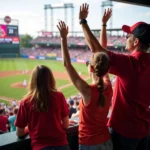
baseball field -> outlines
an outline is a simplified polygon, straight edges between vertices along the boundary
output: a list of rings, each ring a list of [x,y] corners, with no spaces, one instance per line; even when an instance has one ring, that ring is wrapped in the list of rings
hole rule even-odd
[[[62,63],[63,62],[58,61],[46,60],[41,60],[23,59],[0,59],[0,100],[1,102],[5,100],[10,101],[14,100],[13,99],[17,100],[21,100],[24,95],[26,94],[27,90],[27,86],[23,86],[24,79],[25,80],[26,80],[28,84],[30,77],[30,76],[34,67],[38,65],[45,65],[49,67],[53,72],[54,76],[56,80],[57,89],[63,92],[66,98],[70,98],[69,97],[77,94],[78,92],[72,84],[68,76]],[[83,79],[88,81],[89,83],[90,81],[88,74],[86,64],[73,63],[74,66]]]

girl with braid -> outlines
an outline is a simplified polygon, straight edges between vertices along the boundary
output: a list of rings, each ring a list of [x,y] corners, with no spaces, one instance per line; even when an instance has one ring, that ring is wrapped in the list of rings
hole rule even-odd
[[[74,85],[81,94],[82,95],[82,99],[80,102],[79,123],[79,150],[88,150],[86,149],[95,150],[112,150],[112,144],[110,136],[107,125],[106,126],[107,116],[111,102],[112,94],[112,88],[111,83],[107,74],[109,66],[109,58],[107,54],[98,52],[93,54],[88,65],[88,69],[90,73],[90,75],[92,79],[92,84],[90,85],[80,77],[75,69],[71,63],[69,54],[68,50],[67,41],[68,28],[63,21],[60,21],[58,25],[57,26],[60,32],[61,38],[61,48],[63,59],[63,63],[70,77],[70,78]]]

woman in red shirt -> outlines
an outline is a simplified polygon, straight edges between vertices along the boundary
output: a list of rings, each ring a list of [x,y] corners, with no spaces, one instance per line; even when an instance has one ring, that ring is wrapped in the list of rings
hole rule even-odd
[[[55,80],[51,70],[48,67],[41,65],[34,68],[29,84],[29,88],[28,93],[21,102],[20,105],[15,124],[17,128],[16,127],[16,132],[19,137],[23,136],[29,132],[30,138],[31,138],[32,148],[34,150],[52,150],[50,149],[59,150],[57,149],[64,150],[69,150],[68,142],[67,142],[65,130],[66,129],[68,128],[69,121],[68,116],[69,112],[67,104],[64,95],[60,92],[57,91],[55,85]]]
[[[79,149],[81,150],[85,150],[89,149],[94,150],[112,150],[113,147],[108,128],[106,124],[107,118],[107,116],[109,109],[112,97],[112,88],[110,80],[107,74],[109,66],[109,58],[107,54],[98,52],[93,54],[90,61],[88,66],[92,80],[92,84],[90,85],[80,77],[75,69],[71,63],[67,45],[67,40],[68,28],[62,20],[57,26],[60,32],[61,38],[61,42],[63,61],[65,67],[73,83],[78,90],[81,94],[82,95],[82,99],[80,103],[79,124]],[[105,15],[107,16],[108,20],[111,15],[111,10],[108,9],[108,10]],[[107,40],[106,39],[102,39],[103,46],[106,46],[107,42]],[[84,11],[84,9],[88,9],[83,5],[80,11]],[[104,34],[106,34],[106,30],[103,30]],[[81,22],[79,23],[83,23],[85,22]]]

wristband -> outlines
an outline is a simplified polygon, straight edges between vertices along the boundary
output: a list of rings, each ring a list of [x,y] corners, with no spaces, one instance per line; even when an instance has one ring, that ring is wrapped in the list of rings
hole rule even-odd
[[[87,20],[85,19],[81,19],[79,23],[82,24],[87,24]]]
[[[104,26],[108,26],[105,24],[101,25]]]

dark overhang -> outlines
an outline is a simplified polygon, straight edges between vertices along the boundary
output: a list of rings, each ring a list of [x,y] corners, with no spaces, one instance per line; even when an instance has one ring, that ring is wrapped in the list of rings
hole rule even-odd
[[[113,1],[125,3],[137,5],[141,6],[150,7],[150,0],[111,0]]]

